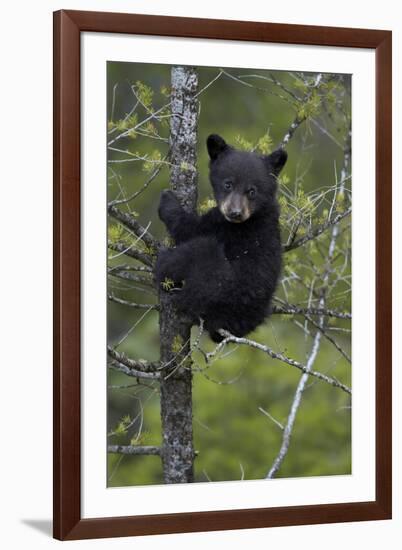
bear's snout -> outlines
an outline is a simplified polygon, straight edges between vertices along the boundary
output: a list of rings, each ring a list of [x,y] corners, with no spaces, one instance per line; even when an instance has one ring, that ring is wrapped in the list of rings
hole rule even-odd
[[[243,194],[243,196],[238,193],[232,192],[220,205],[220,209],[227,221],[234,223],[240,223],[246,221],[250,217],[251,213],[250,206],[247,199]]]

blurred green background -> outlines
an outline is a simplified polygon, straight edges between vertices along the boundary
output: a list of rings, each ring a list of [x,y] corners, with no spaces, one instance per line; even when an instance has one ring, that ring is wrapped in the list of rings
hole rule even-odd
[[[298,370],[270,358],[256,349],[231,346],[225,350],[229,353],[203,372],[195,372],[193,383],[194,442],[198,455],[195,461],[195,478],[196,482],[264,478],[281,447],[282,430],[260,410],[265,410],[279,422],[285,424],[300,375]],[[295,73],[249,69],[224,69],[229,74],[223,74],[200,94],[198,143],[199,203],[211,196],[205,142],[209,133],[219,133],[229,143],[247,148],[265,136],[270,149],[280,142],[295,117],[295,109],[288,97],[272,80],[277,80],[298,94],[304,91]],[[276,477],[351,474],[351,403],[347,394],[312,377],[302,399],[287,456]],[[308,195],[333,185],[342,165],[343,153],[340,146],[348,130],[344,114],[350,115],[350,77],[344,75],[336,79],[337,85],[330,89],[325,107],[314,118],[322,130],[311,120],[304,122],[288,145],[289,160],[281,177],[288,190],[301,190]],[[132,86],[141,100],[129,120],[134,125],[169,102],[170,66],[114,62],[109,62],[107,68],[108,104],[108,142],[128,128],[124,119],[137,103]],[[159,445],[161,441],[158,384],[137,385],[134,379],[108,369],[108,443]],[[168,150],[169,120],[167,116],[159,121],[152,120],[138,131],[112,144],[108,152],[108,200],[131,195],[145,183]],[[118,348],[129,356],[153,361],[159,358],[158,313],[153,310],[139,309],[108,302],[108,340],[113,346],[130,331]],[[249,337],[304,363],[313,341],[303,330],[304,318],[273,314],[269,320]],[[156,456],[134,457],[110,454],[108,458],[108,486],[155,484],[163,483],[160,458]],[[166,232],[157,215],[160,192],[169,186],[169,167],[163,164],[161,171],[144,192],[121,210],[135,212],[143,226],[147,226],[156,237],[164,240]],[[351,366],[327,340],[323,340],[313,369],[330,374],[350,386]],[[110,276],[107,291],[125,300],[149,304],[156,303],[156,296],[143,287]],[[341,280],[335,283],[334,299],[327,306],[350,311],[350,288]],[[331,319],[335,339],[350,354],[350,322]],[[324,261],[313,247],[302,247],[291,253],[293,266],[310,254],[319,269]],[[218,68],[199,67],[199,90],[203,89],[220,73]],[[287,289],[291,303],[305,304],[308,297],[303,285],[292,285]],[[127,264],[131,261],[109,250],[109,265]],[[110,235],[124,240],[120,229],[113,220],[109,220]],[[350,230],[346,226],[338,246],[349,246]],[[210,350],[214,347],[206,335],[202,337],[203,350]],[[195,363],[204,368],[205,364],[201,354],[194,354]],[[319,216],[328,205],[325,200],[314,215]],[[279,286],[277,295],[284,299],[283,287]],[[283,228],[283,242],[287,237],[286,223]],[[348,256],[347,272],[350,277],[350,260]],[[241,76],[241,82],[227,75]],[[325,245],[327,236],[323,236],[320,244]]]

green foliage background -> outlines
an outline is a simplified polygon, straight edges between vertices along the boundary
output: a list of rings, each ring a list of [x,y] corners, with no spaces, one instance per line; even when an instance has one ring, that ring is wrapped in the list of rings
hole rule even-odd
[[[312,117],[342,144],[348,129],[343,112],[350,114],[350,78],[346,75],[336,78],[336,85],[323,88],[321,98],[307,107],[311,112],[300,112],[301,107],[287,100],[287,94],[267,78],[280,81],[298,94],[304,94],[302,82],[293,73],[264,71],[253,69],[224,69],[229,74],[223,74],[201,94],[198,138],[199,203],[211,196],[205,140],[210,133],[220,133],[229,143],[246,148],[259,145],[261,150],[270,150],[279,143],[297,114],[309,117],[299,128],[287,147],[289,158],[281,181],[297,200],[335,184],[335,172],[339,172],[343,158],[342,149],[313,123]],[[195,461],[195,478],[197,482],[263,478],[280,449],[282,432],[259,408],[263,409],[284,425],[286,421],[300,375],[298,370],[274,360],[251,347],[231,347],[226,350],[232,352],[207,369],[194,374],[194,439],[198,455]],[[349,474],[351,470],[351,412],[349,395],[312,378],[302,400],[291,441],[290,450],[276,477],[284,477]],[[147,117],[150,109],[155,112],[169,101],[170,66],[109,62],[107,70],[109,139]],[[136,385],[136,380],[108,369],[108,443],[160,445],[161,441],[158,384]],[[168,143],[156,138],[156,133],[166,139],[169,134],[169,117],[153,122],[112,145],[117,151],[108,151],[108,199],[130,195],[142,186],[168,150]],[[156,311],[138,310],[109,301],[108,308],[108,340],[113,346],[131,328],[130,334],[117,349],[132,357],[156,361],[159,357],[158,315]],[[289,315],[273,315],[250,338],[265,343],[304,363],[311,346],[311,340]],[[158,456],[132,457],[111,454],[108,458],[108,486],[118,486],[163,483],[161,464]],[[160,192],[169,186],[169,166],[164,166],[145,192],[129,204],[130,210],[137,213],[139,221],[161,240],[166,237],[165,231],[157,215]],[[324,338],[314,369],[330,374],[350,386],[351,366]],[[111,277],[107,290],[124,299],[144,303],[156,303],[155,296]],[[285,255],[284,276],[290,263],[295,269],[309,254],[319,268],[323,262],[314,243]],[[333,301],[327,306],[350,311],[350,294],[340,281]],[[109,239],[130,244],[132,237],[110,219]],[[203,88],[219,74],[218,68],[199,67],[199,89]],[[293,285],[287,289],[292,303],[306,304],[307,292],[301,285]],[[350,353],[350,332],[340,331],[334,334],[341,347]],[[132,84],[142,102],[127,123],[123,120],[135,103]],[[117,253],[109,250],[110,266],[131,262],[125,257],[113,258]],[[346,228],[340,240],[340,247],[349,245],[350,231]],[[314,214],[318,222],[328,204],[324,202]],[[341,329],[351,326],[348,321],[330,320]],[[201,354],[195,354],[194,359],[201,369],[206,367]],[[213,344],[203,335],[202,348],[212,350]],[[241,82],[227,75],[250,75]],[[317,244],[327,245],[328,235],[322,235]],[[284,220],[283,239],[285,243],[289,228]],[[289,199],[282,198],[282,207],[287,210]],[[277,295],[284,298],[281,286]],[[303,325],[304,319],[297,316],[297,321]],[[129,162],[115,162],[127,158]]]

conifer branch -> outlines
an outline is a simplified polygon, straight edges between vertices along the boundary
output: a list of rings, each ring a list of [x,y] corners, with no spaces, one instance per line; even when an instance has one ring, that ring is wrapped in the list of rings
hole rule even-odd
[[[307,234],[300,238],[294,240],[287,245],[283,245],[283,252],[287,252],[295,249],[303,245],[322,234],[324,232],[329,228],[337,224],[343,219],[351,214],[351,207],[327,221],[325,223],[310,230]]]
[[[137,260],[148,266],[152,268],[153,266],[153,261],[152,256],[136,248],[127,247],[124,243],[118,242],[115,243],[109,240],[108,243],[108,247],[112,250]]]
[[[280,148],[285,148],[296,131],[303,122],[309,118],[307,114],[302,115],[299,113],[297,113],[295,118],[285,134],[280,144]],[[314,92],[314,90],[318,88],[322,80],[322,74],[318,73],[315,80],[314,84],[301,102],[305,105],[309,102]]]
[[[108,213],[115,219],[134,233],[138,237],[143,241],[148,248],[154,251],[158,249],[159,245],[158,241],[154,238],[148,230],[141,225],[134,216],[128,213],[122,211],[114,205],[108,205]]]

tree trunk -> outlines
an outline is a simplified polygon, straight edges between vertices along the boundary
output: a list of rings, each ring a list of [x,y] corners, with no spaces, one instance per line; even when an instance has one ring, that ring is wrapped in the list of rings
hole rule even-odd
[[[162,434],[162,456],[164,483],[185,483],[193,481],[193,464],[194,458],[192,420],[192,381],[190,349],[190,341],[191,323],[176,311],[172,303],[170,293],[160,292],[160,324],[161,362],[170,366],[163,370],[160,383]],[[196,70],[190,67],[173,67],[171,71],[171,94],[170,155],[171,169],[170,184],[185,209],[190,211],[195,208],[197,200],[196,148],[197,138],[198,104],[196,97],[198,86],[198,76]]]

